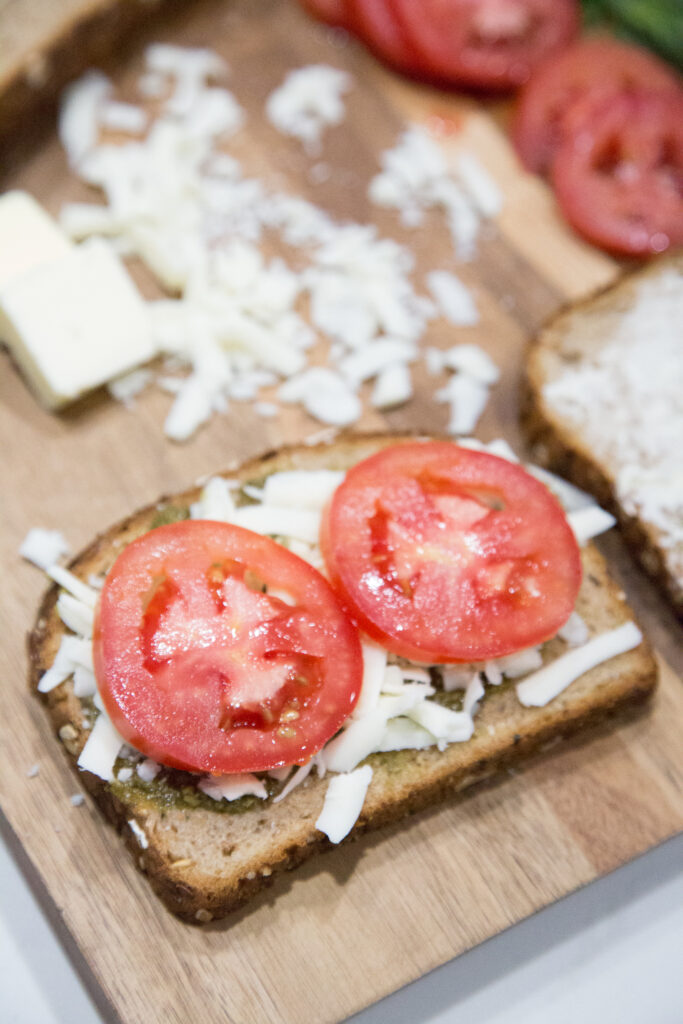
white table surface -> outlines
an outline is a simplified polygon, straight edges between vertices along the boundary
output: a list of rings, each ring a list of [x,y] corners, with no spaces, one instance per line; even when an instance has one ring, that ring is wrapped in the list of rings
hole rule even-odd
[[[682,1024],[683,1013],[683,834],[521,923],[354,1017],[353,1024],[562,1024]],[[0,1020],[10,1024],[107,1024],[90,998],[4,838],[0,839]]]

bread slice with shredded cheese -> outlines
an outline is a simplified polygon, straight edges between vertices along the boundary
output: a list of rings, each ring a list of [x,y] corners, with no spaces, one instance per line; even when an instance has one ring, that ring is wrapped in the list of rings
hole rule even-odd
[[[479,702],[473,730],[452,734],[456,742],[425,746],[418,737],[428,737],[429,717],[392,719],[394,728],[385,734],[381,753],[372,753],[354,771],[322,776],[315,766],[295,788],[291,778],[283,790],[284,776],[259,780],[260,796],[243,775],[205,781],[178,802],[159,786],[158,766],[147,759],[108,782],[99,776],[97,760],[117,738],[107,734],[108,718],[94,715],[92,703],[80,696],[78,669],[43,695],[55,730],[75,768],[93,727],[103,733],[97,751],[90,743],[86,769],[79,772],[83,783],[124,840],[136,863],[169,909],[186,920],[204,922],[224,916],[267,886],[278,873],[291,869],[342,836],[355,818],[350,838],[438,802],[500,772],[547,744],[646,700],[656,684],[656,667],[649,645],[641,637],[622,593],[612,581],[598,551],[590,544],[582,549],[584,575],[572,628],[542,646],[540,656],[517,668],[518,679],[485,687],[479,681],[465,692],[464,707]],[[339,440],[329,445],[295,447],[256,459],[225,476],[260,489],[264,479],[279,471],[345,470],[382,447],[402,439],[383,436]],[[200,487],[145,508],[103,534],[70,565],[70,572],[85,584],[105,575],[124,546],[165,518],[180,516],[202,496]],[[58,612],[59,587],[55,584],[46,595],[30,638],[31,686],[35,690],[54,661],[64,636],[70,634]],[[78,588],[65,570],[58,574],[61,585]],[[407,737],[417,749],[392,749]],[[567,651],[578,624],[578,645]],[[425,670],[415,669],[416,688]],[[74,660],[83,653],[72,644]],[[218,500],[215,486],[207,500]],[[539,685],[535,686],[533,668],[538,669]],[[496,682],[492,668],[486,676]]]
[[[663,587],[679,616],[683,618],[683,464],[680,453],[683,434],[683,255],[680,251],[657,261],[580,305],[559,314],[544,329],[531,348],[528,361],[523,419],[537,462],[556,470],[592,494],[618,517],[626,542],[647,572]]]

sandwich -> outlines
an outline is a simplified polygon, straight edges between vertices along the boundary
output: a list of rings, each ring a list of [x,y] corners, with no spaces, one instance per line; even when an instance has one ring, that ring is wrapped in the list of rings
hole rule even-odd
[[[507,446],[375,435],[282,449],[144,508],[102,534],[68,566],[50,566],[52,580],[29,639],[30,679],[76,772],[168,909],[187,921],[204,922],[223,917],[314,853],[406,816],[508,769],[529,754],[647,700],[656,685],[656,663],[626,601],[589,537],[612,520],[561,481],[523,469]]]

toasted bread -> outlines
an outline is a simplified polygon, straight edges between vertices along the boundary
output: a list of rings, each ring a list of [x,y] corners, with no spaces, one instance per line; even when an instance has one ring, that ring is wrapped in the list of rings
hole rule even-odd
[[[522,420],[533,448],[534,460],[553,469],[595,495],[598,501],[618,517],[625,539],[640,563],[665,591],[679,616],[683,618],[683,519],[680,451],[683,423],[683,252],[663,258],[589,300],[560,314],[547,325],[533,344],[528,357]]]
[[[153,786],[127,789],[81,771],[82,781],[125,841],[137,864],[168,908],[182,918],[201,922],[226,915],[272,881],[277,873],[292,868],[331,843],[315,826],[328,782],[313,773],[281,802],[255,800],[240,813],[231,813],[230,807],[165,805],[153,796]],[[619,709],[645,701],[656,684],[656,666],[646,641],[634,650],[618,656],[584,674],[544,708],[522,707],[512,686],[490,687],[475,720],[476,731],[470,741],[450,744],[442,753],[436,747],[370,755],[373,775],[363,809],[351,836],[396,820],[505,769],[548,742],[573,733]],[[253,460],[228,476],[256,484],[272,472],[289,469],[345,469],[396,438],[376,437],[342,440],[329,445],[291,448]],[[584,577],[576,608],[594,636],[633,618],[622,594],[609,578],[604,561],[594,547],[583,548]],[[198,499],[199,487],[141,510],[103,534],[72,563],[71,570],[84,580],[107,571],[123,547],[152,526],[161,509],[181,508]],[[88,717],[68,680],[44,696],[52,722],[74,766],[88,734]],[[54,658],[64,628],[56,612],[57,587],[50,588],[29,641],[32,689]],[[552,660],[563,645],[554,639],[544,646],[544,660]]]

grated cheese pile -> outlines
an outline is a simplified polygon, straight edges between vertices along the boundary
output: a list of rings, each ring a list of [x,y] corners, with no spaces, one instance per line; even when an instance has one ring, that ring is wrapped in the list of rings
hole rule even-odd
[[[544,399],[577,430],[598,460],[611,468],[618,500],[629,515],[638,516],[657,529],[673,576],[683,580],[683,466],[680,452],[683,421],[683,365],[680,328],[683,321],[683,283],[680,272],[668,267],[658,277],[639,280],[632,305],[621,313],[609,336],[582,353],[580,363],[564,367],[562,373],[544,386]]]
[[[381,238],[374,226],[336,222],[323,210],[299,196],[276,192],[248,174],[228,149],[246,121],[236,96],[222,84],[230,69],[212,51],[156,44],[146,50],[146,66],[137,83],[140,97],[157,103],[157,116],[115,98],[112,84],[101,72],[90,72],[65,91],[58,129],[72,169],[87,184],[102,191],[106,203],[68,202],[61,211],[61,224],[75,240],[94,235],[107,240],[122,255],[140,257],[171,297],[148,304],[154,344],[167,360],[155,383],[175,398],[164,429],[176,441],[186,440],[215,412],[225,412],[232,401],[251,401],[258,416],[278,415],[279,403],[297,403],[321,423],[347,427],[361,416],[366,382],[370,407],[386,410],[409,400],[413,392],[411,368],[422,356],[419,343],[428,324],[441,314],[455,327],[471,326],[479,320],[475,302],[465,285],[451,272],[435,270],[426,280],[435,300],[415,291],[413,254],[391,239]],[[314,147],[325,126],[341,122],[344,112],[343,94],[353,86],[351,76],[337,69],[320,65],[293,70],[267,100],[265,114],[281,130]],[[453,228],[458,208],[458,231],[469,251],[483,218],[495,213],[494,187],[473,158],[459,157],[460,186],[453,183],[440,149],[418,130],[405,136],[419,156],[414,172],[430,179]],[[471,433],[493,383],[460,368],[446,396],[436,395],[454,408],[450,430]],[[129,405],[152,377],[137,371],[111,383],[111,393]],[[267,261],[259,248],[266,236],[276,238],[286,257]],[[398,202],[406,216],[426,189],[418,184]],[[413,150],[402,161],[385,154],[385,161],[406,171]],[[129,136],[125,141],[107,142],[108,129]],[[325,164],[313,164],[310,177],[324,177]],[[328,345],[321,366],[318,342]]]
[[[525,706],[544,706],[592,666],[638,645],[643,637],[633,622],[592,638],[585,622],[575,611],[558,634],[567,651],[544,664],[543,645],[479,664],[438,666],[441,687],[444,692],[462,691],[461,709],[455,710],[434,699],[438,691],[430,668],[398,658],[367,638],[362,638],[363,678],[358,704],[342,729],[306,765],[269,773],[284,785],[274,800],[284,800],[295,787],[304,783],[314,767],[320,778],[332,774],[317,827],[336,843],[346,836],[359,816],[372,778],[372,766],[363,763],[371,753],[407,749],[446,748],[450,743],[467,742],[475,732],[475,717],[487,686],[497,686],[505,679],[515,680],[518,697]],[[339,471],[295,471],[274,472],[259,489],[222,478],[210,478],[190,512],[192,518],[229,522],[268,535],[277,534],[280,542],[324,573],[325,569],[318,542],[323,508],[345,475]],[[104,709],[97,687],[92,660],[92,615],[98,592],[57,564],[47,570],[63,589],[56,609],[70,632],[63,636],[54,664],[43,675],[37,688],[44,694],[72,677],[75,696],[92,698],[99,712],[77,763],[107,781],[129,781],[134,771],[142,781],[153,781],[161,766],[131,749],[117,732]],[[202,777],[198,789],[214,800],[234,800],[249,794],[265,800],[269,796],[263,778],[252,773],[218,777]],[[502,441],[486,446],[470,438],[470,444],[515,460],[514,454]],[[593,516],[594,533],[612,524]],[[124,755],[126,764],[116,772],[116,761]],[[278,591],[277,596],[287,602],[288,594]],[[31,558],[31,543],[22,547]],[[240,505],[243,494],[251,501]]]

